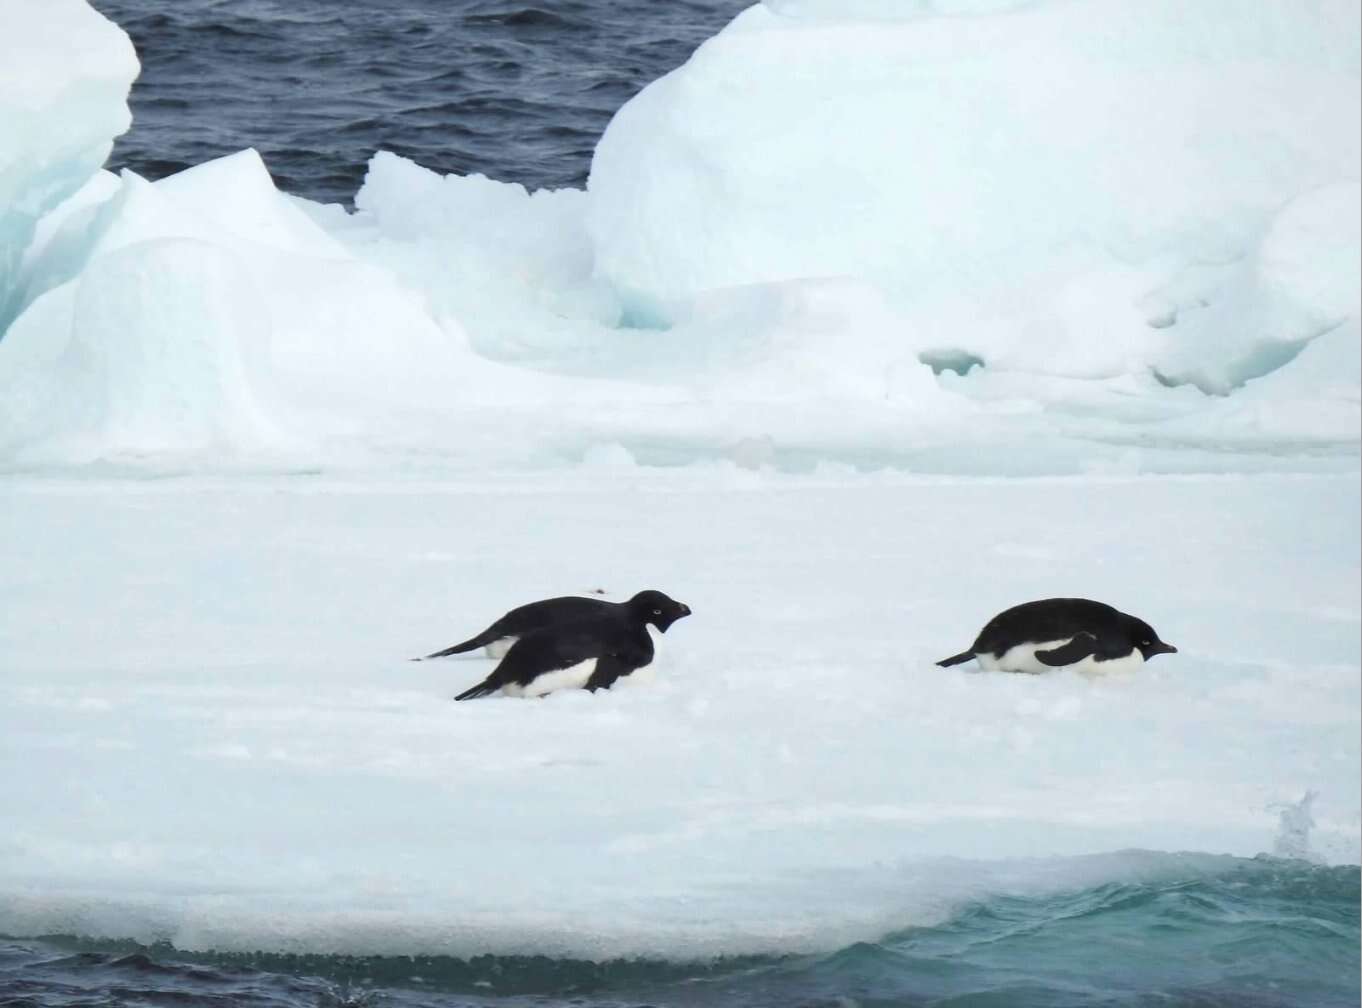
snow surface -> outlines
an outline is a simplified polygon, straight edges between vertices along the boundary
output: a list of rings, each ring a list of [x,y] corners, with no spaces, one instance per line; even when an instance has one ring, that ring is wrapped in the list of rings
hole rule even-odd
[[[0,0],[0,171],[0,335],[15,311],[10,298],[22,253],[30,241],[36,220],[74,192],[104,163],[115,137],[127,130],[131,119],[126,103],[127,90],[140,68],[131,43],[125,34],[82,0]]]
[[[11,572],[0,597],[0,809],[21,810],[0,841],[0,934],[61,932],[172,941],[181,948],[688,957],[740,951],[829,949],[944,916],[962,900],[994,892],[1051,892],[1159,869],[1126,848],[1254,854],[1275,849],[1280,807],[1316,790],[1308,856],[1356,863],[1359,855],[1359,486],[1354,476],[969,480],[763,476],[723,466],[670,473],[630,467],[604,485],[593,475],[456,482],[307,479],[125,481],[12,479],[0,517],[0,568]],[[491,666],[483,657],[408,662],[531,598],[604,588],[614,597],[658,586],[695,609],[661,638],[655,669],[607,693],[452,702]],[[1054,594],[1090,594],[1142,615],[1181,650],[1125,677],[1013,676],[934,667],[1006,604]]]

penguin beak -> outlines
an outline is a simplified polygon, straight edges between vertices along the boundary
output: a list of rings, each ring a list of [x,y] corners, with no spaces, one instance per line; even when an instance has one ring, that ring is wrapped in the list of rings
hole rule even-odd
[[[1165,642],[1157,641],[1152,650],[1152,654],[1171,654],[1178,653],[1178,648]]]
[[[692,611],[688,605],[684,604],[680,604],[680,616],[684,617],[685,616],[691,615]]]

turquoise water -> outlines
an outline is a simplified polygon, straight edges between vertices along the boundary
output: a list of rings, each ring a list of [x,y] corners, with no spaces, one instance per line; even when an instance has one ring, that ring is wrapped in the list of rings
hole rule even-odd
[[[0,1006],[150,1005],[367,1006],[576,1006],[760,1006],[774,1008],[925,1006],[940,1008],[1062,1008],[1069,1006],[1183,1006],[1240,1008],[1359,1005],[1359,869],[1267,858],[1227,861],[1225,871],[1175,874],[1156,882],[1114,883],[1037,898],[1000,897],[969,904],[939,926],[913,928],[821,956],[734,959],[700,964],[624,961],[599,964],[531,957],[373,957],[182,954],[171,948],[83,943],[69,936],[7,941],[0,949]]]

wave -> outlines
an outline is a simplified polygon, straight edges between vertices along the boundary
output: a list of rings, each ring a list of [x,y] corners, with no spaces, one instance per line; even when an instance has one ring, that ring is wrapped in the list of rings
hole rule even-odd
[[[308,1004],[482,1005],[508,998],[534,998],[537,1005],[763,1006],[867,1005],[1004,1006],[1011,1008],[1172,1005],[1248,1008],[1357,1005],[1359,994],[1359,869],[1266,857],[1213,861],[1147,854],[1150,877],[1081,887],[1039,896],[992,896],[969,902],[937,925],[907,928],[822,955],[720,957],[692,963],[632,957],[595,961],[538,956],[360,956],[185,952],[171,946],[85,940],[68,934],[0,947],[0,1000],[22,996],[55,1008],[76,1004],[95,990],[118,989],[128,1000],[238,1003],[242,998],[267,1008]]]

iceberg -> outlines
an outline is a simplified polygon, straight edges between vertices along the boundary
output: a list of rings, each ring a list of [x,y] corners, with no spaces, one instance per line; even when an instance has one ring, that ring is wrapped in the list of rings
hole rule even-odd
[[[358,261],[275,186],[257,152],[247,150],[152,184],[127,171],[104,200],[70,216],[31,258],[26,294],[33,301],[12,327],[0,349],[0,385],[12,391],[0,401],[0,452],[8,448],[19,461],[90,461],[107,457],[284,458],[359,424],[380,432],[391,409],[415,411],[443,400],[449,379],[459,374],[460,330],[452,319],[441,326],[382,270]]]
[[[41,3],[6,0],[0,13],[5,28],[0,34],[0,338],[14,315],[18,267],[39,218],[77,191],[105,162],[116,136],[126,131],[131,121],[125,97],[140,67],[128,36],[82,0],[45,0]]]
[[[937,344],[1008,370],[1096,378],[1146,371],[1181,348],[1159,337],[1166,307],[1149,305],[1150,296],[1182,271],[1248,257],[1279,209],[1313,188],[1358,178],[1359,11],[1345,0],[1309,5],[1273,0],[1231,13],[1215,2],[1092,0],[1083,3],[850,5],[778,1],[754,6],[700,47],[687,64],[647,87],[616,114],[595,151],[588,189],[597,269],[638,312],[668,318],[685,299],[720,287],[849,276],[877,284],[906,309],[905,343]],[[1337,219],[1356,236],[1356,215]]]

